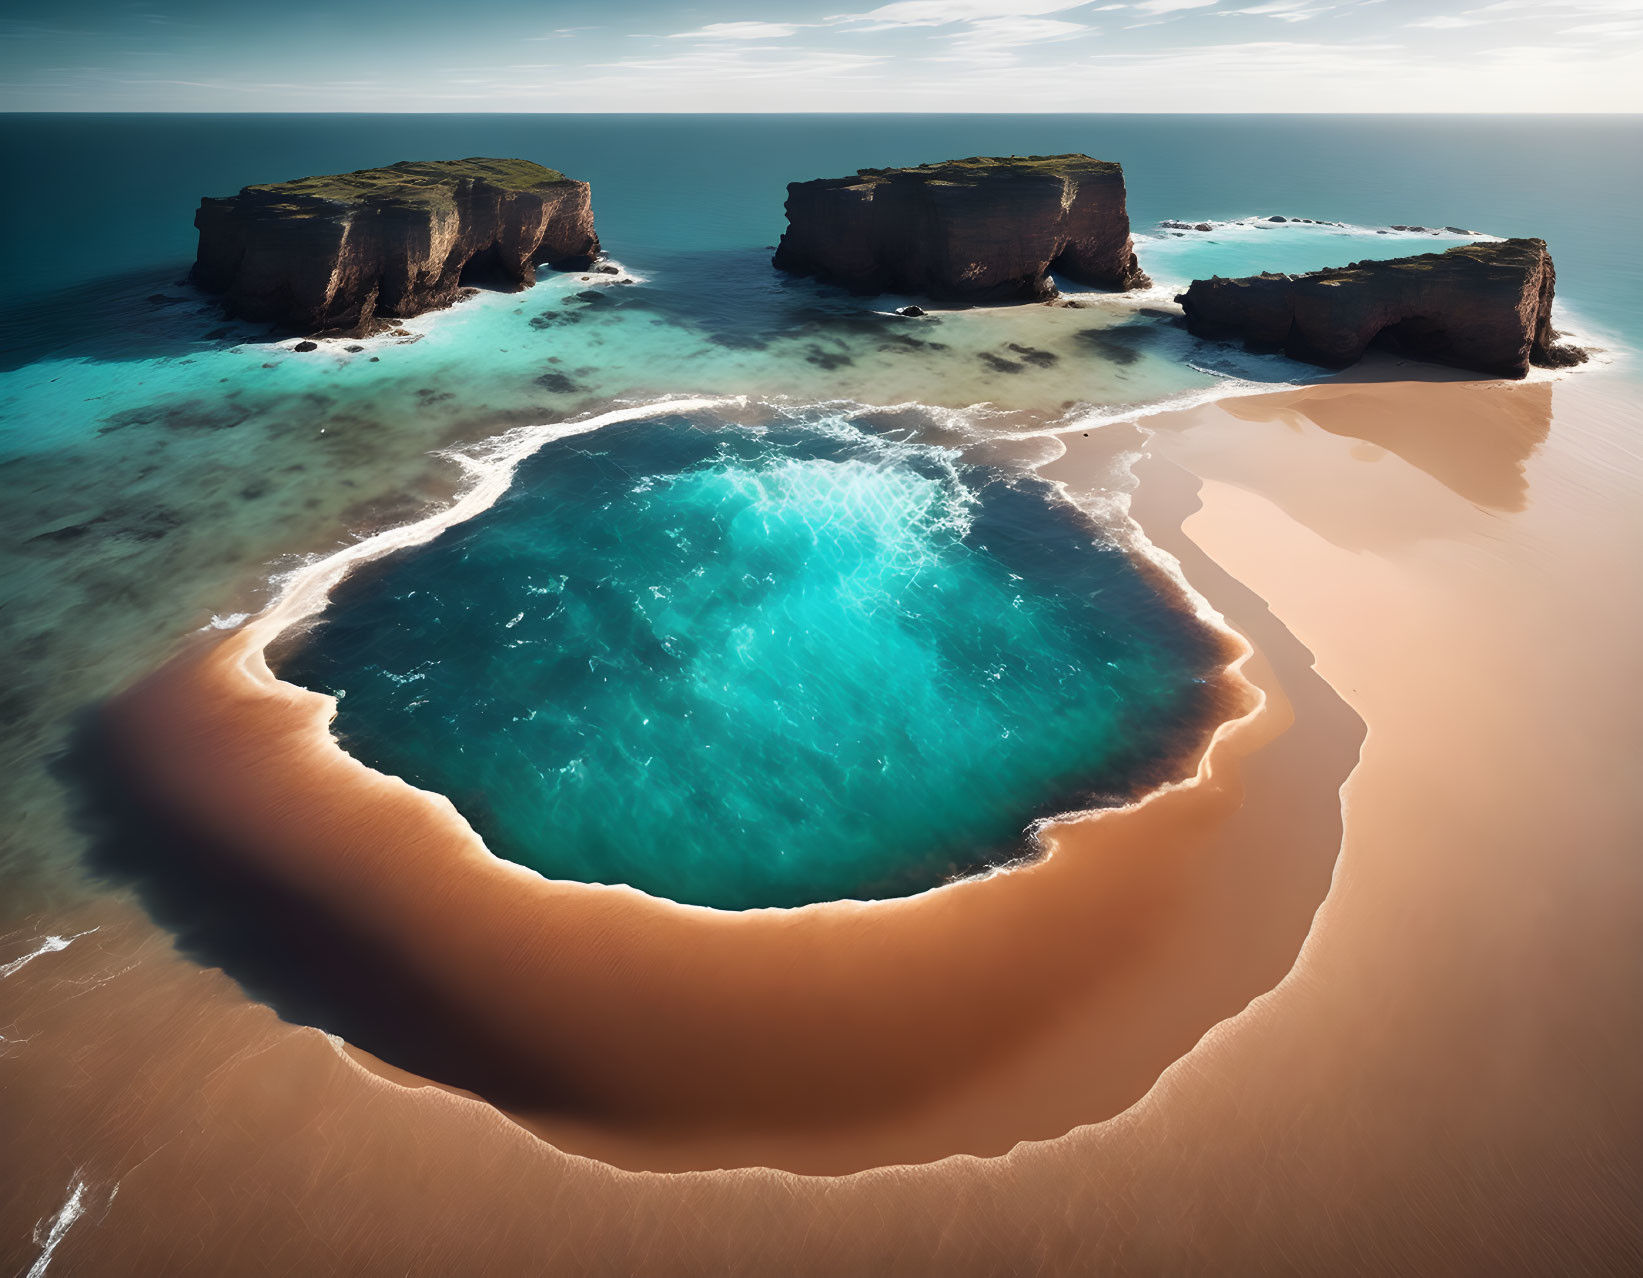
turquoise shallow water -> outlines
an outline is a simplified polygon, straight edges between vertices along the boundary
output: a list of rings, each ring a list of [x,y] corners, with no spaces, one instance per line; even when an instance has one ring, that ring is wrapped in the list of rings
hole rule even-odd
[[[841,414],[802,413],[750,429],[697,417],[625,425],[549,445],[527,462],[500,503],[424,548],[398,554],[339,589],[320,626],[280,668],[280,676],[340,695],[337,735],[362,760],[451,797],[497,853],[557,878],[633,885],[670,899],[731,909],[901,895],[1019,855],[1024,828],[1038,815],[1132,796],[1199,739],[1214,705],[1209,682],[1225,652],[1211,631],[1172,606],[1126,551],[1040,481],[966,464],[952,450],[892,441]]]

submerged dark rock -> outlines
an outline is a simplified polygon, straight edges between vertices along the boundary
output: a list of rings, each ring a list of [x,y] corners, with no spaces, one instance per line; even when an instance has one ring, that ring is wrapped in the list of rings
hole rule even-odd
[[[244,188],[237,196],[203,199],[194,220],[201,236],[192,278],[201,288],[220,294],[229,313],[306,332],[373,329],[388,317],[404,318],[453,303],[464,287],[478,284],[514,289],[531,286],[538,264],[585,270],[599,253],[587,184],[524,160],[474,158],[460,161],[402,162],[388,167]]]
[[[806,362],[827,371],[834,371],[840,368],[853,366],[855,362],[854,357],[843,351],[828,350],[817,344],[810,344],[806,349],[804,357]]]
[[[1049,367],[1059,361],[1059,356],[1053,352],[1023,345],[1019,343],[1011,342],[1006,345],[1006,349],[1020,359],[1030,364],[1040,367]]]
[[[777,269],[821,279],[863,293],[900,292],[961,301],[1043,300],[1055,296],[1051,270],[1081,283],[1125,291],[1148,284],[1133,252],[1121,165],[1078,155],[995,158],[980,157],[902,169],[862,170],[850,177],[790,183],[786,207],[789,225],[773,259]]]
[[[899,354],[903,354],[916,351],[940,351],[950,349],[945,343],[917,338],[905,333],[897,333],[884,338],[878,345],[879,350]]]
[[[1515,239],[1384,261],[1367,261],[1297,276],[1270,273],[1241,279],[1196,280],[1179,297],[1189,330],[1202,337],[1241,339],[1254,348],[1280,350],[1291,357],[1328,367],[1345,367],[1360,358],[1372,343],[1390,345],[1413,356],[1502,377],[1523,378],[1531,364],[1562,366],[1584,360],[1584,353],[1556,343],[1558,335],[1550,324],[1556,271],[1542,239]]]
[[[572,394],[581,392],[585,389],[571,377],[563,372],[551,371],[535,378],[536,384],[553,393],[560,394]]]
[[[1024,371],[1026,367],[1023,363],[1005,358],[991,352],[980,352],[977,357],[980,362],[992,372],[1007,374],[1018,374]]]
[[[1158,332],[1154,327],[1142,325],[1126,325],[1115,328],[1096,328],[1081,330],[1074,335],[1077,341],[1088,348],[1100,358],[1120,368],[1127,368],[1142,359],[1144,346],[1156,340]]]

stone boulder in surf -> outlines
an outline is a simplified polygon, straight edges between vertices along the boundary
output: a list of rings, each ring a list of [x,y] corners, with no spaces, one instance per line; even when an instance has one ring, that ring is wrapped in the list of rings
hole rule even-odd
[[[1300,275],[1267,274],[1237,279],[1195,280],[1176,300],[1182,305],[1189,330],[1202,337],[1240,339],[1253,348],[1280,351],[1294,358],[1328,367],[1344,367],[1358,360],[1371,345],[1387,346],[1419,358],[1502,377],[1522,378],[1532,364],[1558,368],[1582,362],[1587,355],[1576,347],[1558,344],[1551,320],[1556,270],[1541,239],[1508,239],[1385,261],[1366,261]]]
[[[995,158],[979,157],[901,169],[863,169],[854,176],[790,183],[786,205],[788,227],[772,260],[779,270],[815,277],[860,293],[898,292],[951,301],[991,302],[1047,299],[1056,295],[1051,270],[1072,281],[1119,291],[1149,285],[1133,251],[1121,165],[1078,155]]]
[[[220,294],[229,313],[305,332],[346,330],[360,332],[452,303],[464,286],[478,284],[515,290],[533,284],[537,265],[586,270],[599,254],[588,185],[524,160],[475,158],[455,161],[407,161],[381,168],[244,188],[236,196],[203,199],[195,217],[200,242],[192,277],[201,288]]]

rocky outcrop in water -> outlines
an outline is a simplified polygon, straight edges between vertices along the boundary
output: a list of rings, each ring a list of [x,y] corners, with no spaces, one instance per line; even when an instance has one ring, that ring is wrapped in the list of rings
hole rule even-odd
[[[900,292],[946,300],[984,302],[1046,299],[1055,295],[1051,270],[1075,282],[1123,291],[1149,284],[1133,252],[1121,166],[1078,154],[1042,157],[975,158],[902,169],[862,170],[852,177],[791,183],[786,206],[789,225],[772,260],[780,270],[816,277],[861,293]]]
[[[1240,339],[1255,349],[1279,350],[1296,359],[1331,367],[1343,367],[1360,359],[1371,344],[1387,345],[1417,357],[1501,377],[1522,378],[1532,364],[1557,367],[1583,362],[1586,353],[1558,342],[1551,320],[1556,271],[1542,239],[1513,239],[1384,261],[1367,261],[1296,276],[1269,273],[1240,279],[1195,280],[1176,300],[1182,304],[1189,330],[1202,337]]]
[[[237,196],[203,199],[194,221],[201,235],[193,279],[202,288],[220,294],[229,313],[306,332],[369,329],[454,302],[463,286],[475,284],[514,289],[531,286],[539,263],[565,269],[587,269],[599,253],[587,184],[525,160],[475,158],[456,161],[403,162],[383,168],[244,188]]]

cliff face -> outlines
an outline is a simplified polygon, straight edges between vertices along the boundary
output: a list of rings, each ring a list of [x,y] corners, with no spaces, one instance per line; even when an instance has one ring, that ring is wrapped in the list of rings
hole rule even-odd
[[[786,206],[789,225],[773,260],[777,269],[816,277],[862,293],[901,292],[959,301],[1042,300],[1056,292],[1048,276],[1052,269],[1079,283],[1122,290],[1149,284],[1133,253],[1121,166],[1078,155],[1048,157],[976,158],[906,169],[862,170],[852,177],[791,183]]]
[[[1240,338],[1254,347],[1280,350],[1291,357],[1330,367],[1343,367],[1359,359],[1376,339],[1418,357],[1502,377],[1523,378],[1531,363],[1555,367],[1583,361],[1585,353],[1557,343],[1550,321],[1556,272],[1542,239],[1513,239],[1380,262],[1363,262],[1297,276],[1268,274],[1240,279],[1195,280],[1176,300],[1182,304],[1189,330],[1200,336]]]
[[[528,288],[539,263],[570,269],[587,267],[599,252],[588,185],[532,163],[517,160],[473,159],[457,161],[405,162],[379,169],[244,188],[237,196],[203,199],[194,221],[201,234],[193,278],[202,288],[222,294],[228,312],[245,318],[272,321],[300,331],[367,330],[381,319],[403,318],[452,303],[464,284]]]

